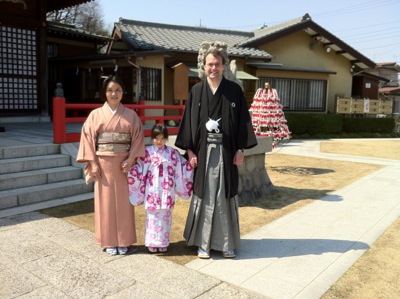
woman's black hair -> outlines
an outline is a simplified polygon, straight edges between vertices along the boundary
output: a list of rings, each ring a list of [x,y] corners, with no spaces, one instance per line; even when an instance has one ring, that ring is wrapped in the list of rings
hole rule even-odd
[[[110,82],[114,82],[120,85],[124,93],[125,89],[125,87],[123,82],[122,79],[115,75],[110,75],[104,80],[100,91],[100,98],[105,102],[107,101],[106,92],[108,85]]]
[[[168,128],[163,124],[156,124],[152,129],[151,134],[151,138],[153,139],[157,137],[159,135],[163,135],[165,139],[168,139]]]

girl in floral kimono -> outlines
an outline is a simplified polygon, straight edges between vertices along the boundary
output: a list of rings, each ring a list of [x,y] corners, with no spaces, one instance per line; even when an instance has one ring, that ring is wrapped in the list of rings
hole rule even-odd
[[[157,124],[152,128],[151,136],[153,145],[146,147],[145,156],[139,159],[137,164],[133,165],[128,175],[129,194],[130,200],[133,205],[138,205],[144,202],[144,206],[146,210],[145,245],[151,253],[160,252],[166,252],[169,245],[169,240],[172,218],[172,213],[175,202],[175,194],[184,199],[189,199],[192,191],[193,169],[187,160],[185,160],[176,149],[166,145],[168,137],[168,131],[167,127],[161,124]]]

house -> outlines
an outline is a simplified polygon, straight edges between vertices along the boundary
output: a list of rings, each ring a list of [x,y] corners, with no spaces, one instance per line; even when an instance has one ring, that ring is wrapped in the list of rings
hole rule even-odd
[[[137,21],[120,18],[115,24],[111,37],[96,36],[74,27],[45,21],[46,12],[90,1],[68,1],[58,2],[26,0],[14,1],[0,0],[0,10],[8,12],[0,16],[0,26],[2,41],[0,49],[4,53],[0,71],[0,116],[38,115],[43,119],[51,115],[51,105],[56,82],[62,82],[67,102],[91,103],[99,101],[98,92],[103,76],[116,73],[122,77],[126,87],[123,103],[135,103],[143,99],[148,104],[184,104],[191,87],[198,81],[197,64],[198,50],[202,41],[219,41],[227,43],[230,60],[235,62],[237,78],[241,80],[249,107],[255,91],[267,82],[278,91],[285,111],[335,113],[335,100],[339,97],[377,98],[379,85],[387,79],[367,72],[376,68],[375,63],[314,22],[308,14],[272,27],[265,27],[249,32],[225,30]],[[14,58],[11,53],[19,46],[28,48],[18,57]],[[15,37],[16,42],[7,37]]]
[[[96,69],[91,70],[91,65],[93,62],[94,57],[104,57],[100,53],[101,49],[105,49],[110,39],[108,37],[92,34],[83,30],[68,25],[51,22],[47,22],[48,26],[46,42],[47,46],[47,62],[48,66],[47,85],[48,90],[47,97],[49,115],[52,115],[52,100],[54,96],[54,91],[58,82],[62,82],[65,97],[68,98],[69,103],[85,102],[92,101],[97,98],[101,83],[101,74],[96,72]]]
[[[354,90],[361,91],[356,97],[365,97],[367,91],[358,87],[362,82],[357,81],[356,76],[363,78],[366,70],[375,69],[375,63],[314,22],[309,15],[305,14],[304,16],[275,26],[262,28],[254,32],[255,36],[251,39],[242,43],[243,46],[252,46],[267,51],[273,56],[272,62],[276,65],[271,65],[260,63],[252,65],[257,69],[256,74],[261,83],[268,81],[279,91],[281,101],[285,111],[296,111],[334,113],[336,108],[335,102],[338,97],[354,97]],[[379,78],[368,78],[367,80],[378,95],[377,91]]]
[[[0,115],[5,122],[10,118],[17,119],[22,116],[29,117],[33,120],[48,121],[51,113],[51,105],[56,82],[60,81],[70,86],[67,90],[84,90],[82,83],[76,84],[78,80],[71,73],[65,73],[58,68],[57,61],[52,64],[51,59],[65,57],[83,56],[90,57],[95,54],[108,43],[108,37],[96,36],[74,28],[46,21],[46,13],[85,3],[92,0],[68,0],[62,1],[38,0],[0,0],[0,106]],[[77,94],[76,101],[80,100],[82,94]]]
[[[186,100],[191,86],[198,82],[197,61],[198,51],[202,41],[221,41],[227,43],[230,60],[235,60],[238,70],[237,77],[244,81],[244,89],[254,90],[257,78],[246,71],[246,61],[270,60],[271,56],[265,51],[254,48],[235,46],[240,42],[251,37],[253,33],[203,28],[153,23],[121,19],[115,25],[112,35],[112,41],[109,45],[107,52],[111,56],[124,53],[133,60],[138,69],[135,92],[146,100],[147,104],[151,103],[174,104],[178,100]],[[181,77],[182,72],[186,73],[184,81]]]
[[[393,114],[398,118],[400,118],[400,85],[399,80],[400,66],[395,62],[386,62],[382,63],[377,63],[377,68],[371,71],[370,72],[381,77],[388,79],[388,82],[381,84],[379,88],[379,95],[381,99],[385,100],[389,99],[393,101]]]
[[[150,102],[157,101],[167,104],[182,102],[182,98],[189,93],[190,87],[196,82],[196,70],[198,49],[202,41],[221,41],[227,43],[230,60],[235,60],[237,69],[241,72],[243,85],[247,101],[250,103],[257,88],[263,87],[266,81],[278,90],[285,111],[335,113],[337,97],[378,98],[379,84],[387,79],[365,72],[376,67],[375,63],[314,22],[309,15],[306,15],[272,27],[264,27],[252,32],[244,32],[154,23],[123,19],[116,23],[112,35],[113,41],[109,44],[107,53],[111,55],[125,53],[135,59],[135,63],[141,70],[137,77],[137,92]],[[182,72],[186,76],[188,80],[182,80]],[[180,90],[178,89],[176,80],[179,81]],[[150,84],[151,89],[146,91]]]

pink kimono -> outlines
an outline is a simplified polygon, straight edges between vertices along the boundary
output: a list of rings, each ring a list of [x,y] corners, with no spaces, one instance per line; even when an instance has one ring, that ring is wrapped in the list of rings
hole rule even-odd
[[[172,212],[175,202],[175,194],[184,199],[189,199],[193,188],[193,170],[188,161],[185,160],[176,149],[168,146],[164,146],[160,149],[152,145],[146,147],[146,152],[145,157],[140,158],[137,164],[133,165],[128,175],[129,193],[130,202],[134,205],[138,205],[144,202],[144,206],[146,210],[146,219],[145,246],[150,247],[159,247],[163,248],[168,247],[172,216]]]
[[[92,111],[83,125],[80,144],[77,158],[77,162],[88,162],[92,160],[96,160],[101,170],[101,176],[99,180],[95,182],[94,190],[95,200],[95,229],[96,241],[102,248],[113,247],[127,247],[136,242],[136,232],[134,212],[134,208],[129,201],[128,191],[127,174],[122,172],[121,163],[129,157],[136,158],[144,156],[145,151],[143,128],[140,120],[136,113],[120,104],[113,116],[106,102],[102,107]],[[128,133],[131,138],[130,147],[128,151],[100,151],[98,148],[98,135],[101,133]],[[86,168],[91,167],[88,163]]]

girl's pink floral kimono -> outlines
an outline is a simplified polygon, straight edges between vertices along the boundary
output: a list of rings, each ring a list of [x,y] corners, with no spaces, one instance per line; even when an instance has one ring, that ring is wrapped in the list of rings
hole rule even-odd
[[[155,248],[167,248],[169,244],[169,239],[172,217],[172,212],[175,202],[175,194],[182,199],[189,199],[191,195],[193,186],[193,170],[188,161],[183,158],[177,150],[167,146],[160,148],[152,145],[146,147],[145,156],[138,159],[137,164],[133,165],[128,175],[129,197],[132,205],[138,205],[143,203],[146,211],[145,246]]]

